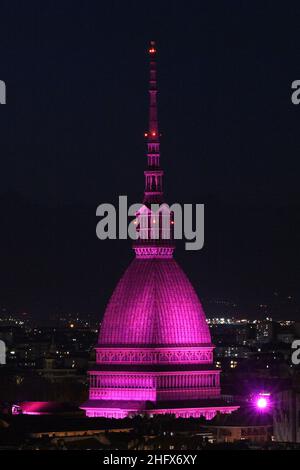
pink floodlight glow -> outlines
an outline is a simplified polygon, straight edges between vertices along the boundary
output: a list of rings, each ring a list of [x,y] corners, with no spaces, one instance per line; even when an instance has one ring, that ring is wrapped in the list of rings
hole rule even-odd
[[[259,409],[263,409],[267,408],[268,404],[267,399],[263,397],[259,397],[261,398],[258,398],[257,403],[256,401],[257,406]]]
[[[266,411],[270,406],[270,395],[267,393],[260,393],[255,399],[255,405],[258,410],[262,411]]]

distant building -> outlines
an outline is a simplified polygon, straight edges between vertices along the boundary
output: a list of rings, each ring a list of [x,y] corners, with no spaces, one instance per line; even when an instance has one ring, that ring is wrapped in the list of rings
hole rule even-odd
[[[293,341],[295,337],[295,336],[293,332],[279,332],[276,337],[278,342],[282,343],[291,344]]]
[[[130,434],[133,430],[133,425],[129,420],[125,421],[114,421],[98,418],[91,420],[81,416],[82,412],[78,412],[78,408],[72,411],[71,407],[66,404],[51,403],[43,402],[28,402],[20,404],[25,413],[17,413],[0,421],[0,429],[1,433],[0,446],[0,450],[37,450],[41,449],[50,450],[56,450],[60,449],[65,450],[88,450],[110,448],[115,449],[117,448],[128,449],[128,440],[131,440]]]
[[[25,402],[21,402],[17,403],[12,406],[12,415],[33,415],[37,416],[46,415],[54,415],[59,416],[66,415],[74,415],[74,416],[82,414],[81,410],[76,406],[69,403],[50,402],[36,401],[29,401]]]
[[[210,421],[206,428],[212,432],[214,437],[214,442],[219,443],[232,443],[238,441],[246,441],[259,444],[271,442],[272,436],[272,415],[265,413],[259,413],[251,409],[241,409],[229,415],[217,415],[214,419]]]
[[[216,357],[233,358],[238,358],[247,359],[251,356],[251,352],[249,348],[248,347],[240,346],[217,346],[215,352]]]
[[[273,341],[274,335],[274,323],[270,317],[265,320],[257,322],[257,336],[256,338],[258,343],[269,343]]]
[[[300,389],[296,390],[288,390],[280,392],[276,395],[274,402],[273,424],[274,428],[274,439],[278,442],[300,443]]]

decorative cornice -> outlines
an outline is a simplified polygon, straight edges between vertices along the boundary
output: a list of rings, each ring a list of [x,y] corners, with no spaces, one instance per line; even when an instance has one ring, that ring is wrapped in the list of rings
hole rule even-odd
[[[151,348],[147,349],[132,349],[122,348],[118,349],[114,348],[96,348],[96,362],[99,364],[113,364],[117,363],[122,364],[212,364],[213,360],[213,347],[203,347],[205,348],[182,349],[178,348],[170,349],[166,348],[158,349]]]
[[[171,258],[173,257],[174,247],[148,246],[139,246],[141,247],[134,246],[134,250],[137,258],[147,259],[156,258]]]

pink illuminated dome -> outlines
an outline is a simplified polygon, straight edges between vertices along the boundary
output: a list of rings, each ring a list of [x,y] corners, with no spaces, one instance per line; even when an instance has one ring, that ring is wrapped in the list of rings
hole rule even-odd
[[[104,345],[112,344],[125,345],[181,345],[192,346],[210,344],[211,339],[209,330],[201,304],[190,282],[185,274],[174,259],[142,259],[136,258],[130,265],[116,287],[107,307],[99,336],[99,344]]]

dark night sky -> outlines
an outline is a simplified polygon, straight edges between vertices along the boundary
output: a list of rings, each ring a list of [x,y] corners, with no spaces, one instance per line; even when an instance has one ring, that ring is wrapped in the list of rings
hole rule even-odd
[[[206,233],[205,248],[198,252],[185,252],[179,243],[177,257],[203,299],[235,299],[249,316],[256,316],[258,303],[274,303],[274,291],[284,306],[278,315],[284,318],[296,311],[299,303],[300,157],[300,108],[291,104],[291,82],[300,78],[299,2],[244,1],[219,2],[71,1],[18,2],[11,0],[1,2],[0,35],[0,78],[7,84],[7,105],[0,108],[1,169],[0,176],[1,229],[0,234],[0,306],[19,311],[30,311],[42,317],[52,312],[71,311],[102,313],[108,295],[131,258],[130,242],[100,241],[95,237],[96,207],[103,202],[115,202],[118,195],[127,193],[131,202],[138,202],[142,197],[145,160],[143,133],[147,126],[147,92],[148,66],[145,52],[149,39],[156,39],[159,50],[159,111],[162,140],[162,164],[166,172],[165,185],[168,202],[206,203]],[[292,298],[289,305],[283,304],[289,294]]]

